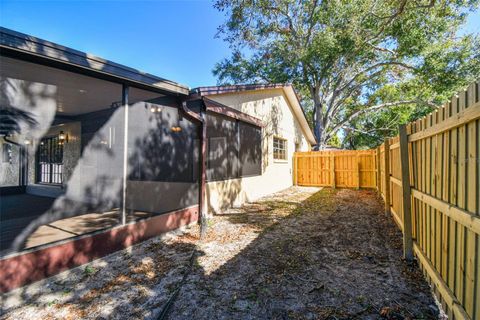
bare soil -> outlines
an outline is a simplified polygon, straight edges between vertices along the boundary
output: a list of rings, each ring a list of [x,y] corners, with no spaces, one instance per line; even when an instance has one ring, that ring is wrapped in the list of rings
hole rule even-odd
[[[210,219],[207,237],[201,242],[198,238],[198,226],[192,227],[183,233],[162,238],[156,238],[54,277],[14,291],[3,299],[4,319],[131,319],[156,318],[170,305],[165,318],[172,319],[437,319],[439,312],[429,288],[417,266],[403,261],[401,234],[391,219],[384,216],[381,202],[374,191],[338,190],[294,187]],[[176,299],[169,299],[177,293]]]

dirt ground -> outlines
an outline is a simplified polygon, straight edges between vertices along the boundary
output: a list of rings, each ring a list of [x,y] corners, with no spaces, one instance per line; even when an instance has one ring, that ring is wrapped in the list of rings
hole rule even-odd
[[[162,315],[166,319],[437,319],[439,312],[429,288],[417,266],[402,261],[402,236],[391,219],[383,216],[383,206],[374,191],[339,190],[293,187],[286,190],[211,219],[206,239],[199,242],[197,226],[175,235],[153,239],[51,278],[14,291],[2,298],[3,319],[155,319]]]

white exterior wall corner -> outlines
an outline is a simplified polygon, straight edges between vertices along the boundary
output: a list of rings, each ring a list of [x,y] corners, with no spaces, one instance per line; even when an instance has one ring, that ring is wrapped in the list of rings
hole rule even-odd
[[[282,88],[239,92],[207,96],[208,98],[260,119],[264,122],[265,126],[262,130],[262,175],[222,181],[207,182],[207,201],[210,213],[220,213],[227,208],[233,206],[239,206],[246,202],[253,201],[266,195],[286,189],[293,185],[293,155],[297,144],[297,151],[310,151],[310,146],[298,120],[295,116],[292,108]],[[273,136],[278,136],[287,140],[287,160],[274,160],[273,155]]]

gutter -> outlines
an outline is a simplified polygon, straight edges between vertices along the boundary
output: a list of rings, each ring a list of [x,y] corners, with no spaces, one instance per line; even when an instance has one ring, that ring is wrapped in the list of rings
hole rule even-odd
[[[199,166],[200,170],[199,189],[199,199],[200,235],[200,239],[204,239],[206,235],[207,227],[207,208],[205,199],[206,197],[206,164],[207,142],[207,126],[205,118],[205,114],[202,109],[199,114],[189,109],[187,105],[187,101],[183,101],[181,104],[181,109],[185,115],[195,122],[199,123],[201,131],[200,140],[200,159]]]
[[[265,127],[265,123],[261,120],[248,114],[222,104],[206,97],[202,97],[206,110],[207,111],[222,115],[227,117],[233,119],[239,120],[262,128]]]

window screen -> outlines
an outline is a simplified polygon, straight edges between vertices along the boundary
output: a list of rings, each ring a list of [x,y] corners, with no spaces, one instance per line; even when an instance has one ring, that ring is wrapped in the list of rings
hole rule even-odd
[[[287,160],[287,140],[282,138],[277,137],[273,137],[273,153],[274,159],[281,160]]]
[[[246,176],[261,175],[261,161],[262,157],[261,154],[262,150],[261,145],[261,130],[260,128],[243,122],[239,122],[240,144],[239,152],[240,166],[240,172],[241,176]]]
[[[261,128],[236,120],[231,119],[220,115],[208,113],[207,118],[208,151],[207,154],[207,180],[214,181],[232,179],[245,176],[261,175]]]
[[[238,153],[237,122],[225,117],[217,115],[207,114],[208,153],[207,154],[207,179],[212,181],[217,180],[224,180],[238,177]]]
[[[199,126],[192,120],[184,116],[175,97],[163,96],[152,97],[151,92],[131,87],[129,93],[129,99],[137,101],[129,106],[128,147],[128,168],[126,206],[135,216],[141,211],[140,217],[165,213],[197,205],[199,201],[199,187],[198,183],[199,167]]]
[[[161,112],[151,112],[150,107],[146,108],[144,103],[137,103],[131,107],[133,111],[130,117],[131,121],[129,136],[130,159],[129,164],[131,170],[128,180],[137,181],[189,182],[197,181],[196,171],[198,166],[198,161],[195,156],[199,149],[196,125],[179,115],[178,108],[165,106],[161,106]],[[150,102],[149,106],[160,106]],[[180,128],[175,132],[173,128]]]

